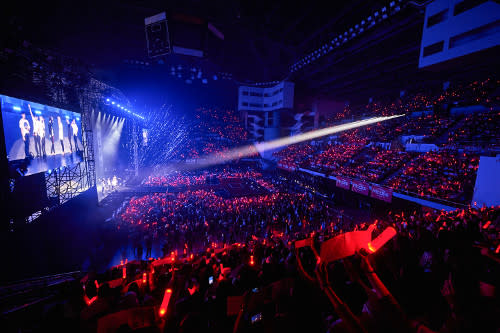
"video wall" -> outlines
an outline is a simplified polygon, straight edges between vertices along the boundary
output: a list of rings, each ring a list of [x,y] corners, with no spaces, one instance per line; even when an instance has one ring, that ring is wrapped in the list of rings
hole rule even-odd
[[[8,96],[0,95],[0,100],[7,157],[11,167],[22,175],[28,175],[82,162],[81,121],[80,114],[69,111]]]

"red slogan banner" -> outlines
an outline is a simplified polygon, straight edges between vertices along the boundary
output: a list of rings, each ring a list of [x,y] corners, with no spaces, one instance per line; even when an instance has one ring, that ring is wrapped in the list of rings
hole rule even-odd
[[[369,191],[369,187],[367,183],[360,181],[351,180],[352,186],[352,191],[360,194],[367,195],[368,195]]]
[[[349,179],[337,176],[336,179],[336,186],[344,189],[349,190],[350,188],[350,183]]]
[[[372,185],[371,195],[370,196],[377,199],[390,203],[392,200],[392,189],[379,186],[375,185]]]

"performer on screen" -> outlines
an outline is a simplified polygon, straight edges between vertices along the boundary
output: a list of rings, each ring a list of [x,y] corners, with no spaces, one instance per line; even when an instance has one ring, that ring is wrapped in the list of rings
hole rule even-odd
[[[64,146],[64,142],[63,125],[60,116],[57,116],[58,126],[58,137],[60,141],[61,146],[63,155],[65,154]]]
[[[21,120],[20,118],[19,125],[20,129],[22,138],[24,143],[25,157],[27,158],[31,157],[31,155],[29,151],[29,140],[30,126],[25,114],[26,113],[22,113],[21,116]]]
[[[53,118],[54,117],[50,116],[48,124],[48,129],[49,135],[51,142],[51,154],[55,155],[54,138],[54,129]]]
[[[77,141],[78,129],[75,119],[73,119],[71,125],[73,137],[74,141],[75,151],[79,151],[79,149]]]
[[[43,117],[41,116],[39,116],[40,134],[41,146],[41,150],[43,157],[46,157],[46,141],[45,143],[46,137],[45,122]]]
[[[102,194],[105,194],[106,187],[106,183],[104,178],[101,179]]]
[[[71,133],[72,129],[71,127],[71,123],[70,123],[68,118],[66,118],[67,127],[68,131],[68,139],[70,146],[70,150],[72,154],[73,150],[71,139]]]
[[[41,149],[40,130],[40,124],[37,116],[34,116],[31,109],[30,105],[28,104],[33,123],[33,132],[35,145],[36,157],[40,157],[41,155]]]

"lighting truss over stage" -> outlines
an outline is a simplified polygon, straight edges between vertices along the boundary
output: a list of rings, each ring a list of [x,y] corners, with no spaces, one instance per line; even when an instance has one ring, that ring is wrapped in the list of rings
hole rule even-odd
[[[61,205],[85,191],[89,189],[92,185],[88,180],[85,162],[81,162],[76,164],[59,168],[46,172],[46,181],[47,195],[49,199],[57,200],[57,204]]]

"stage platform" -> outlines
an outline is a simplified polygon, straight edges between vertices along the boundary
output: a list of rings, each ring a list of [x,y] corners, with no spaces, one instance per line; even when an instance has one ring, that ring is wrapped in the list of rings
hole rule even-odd
[[[66,154],[48,155],[45,157],[36,157],[31,159],[23,160],[17,160],[8,163],[17,169],[17,165],[23,164],[27,161],[27,171],[25,175],[30,175],[62,167],[79,163],[83,160],[82,155],[84,154],[80,151]]]

